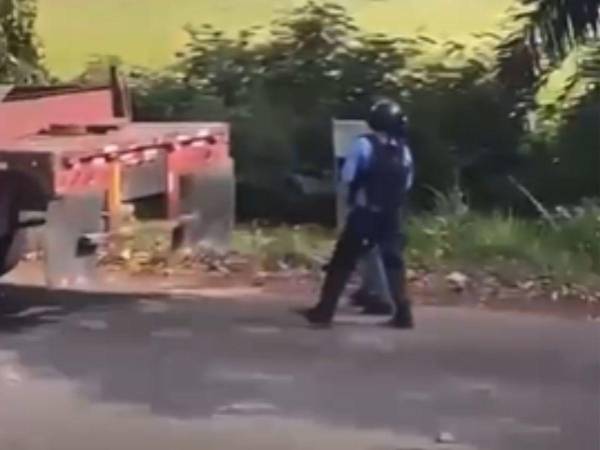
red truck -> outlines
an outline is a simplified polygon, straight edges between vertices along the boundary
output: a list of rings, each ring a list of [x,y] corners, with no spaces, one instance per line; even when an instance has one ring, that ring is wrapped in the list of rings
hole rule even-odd
[[[94,271],[98,243],[118,229],[122,205],[146,198],[164,199],[164,219],[171,223],[174,237],[179,243],[190,248],[202,243],[222,248],[227,245],[234,222],[234,164],[230,154],[229,127],[226,123],[175,122],[153,123],[135,122],[132,118],[132,106],[128,89],[113,68],[110,85],[94,87],[66,86],[0,88],[0,276],[12,270],[23,257],[27,228],[44,225],[46,280],[51,285],[63,285],[87,279]]]

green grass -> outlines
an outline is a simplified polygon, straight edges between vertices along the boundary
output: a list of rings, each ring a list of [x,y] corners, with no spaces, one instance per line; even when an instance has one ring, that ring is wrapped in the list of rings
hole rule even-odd
[[[316,226],[288,227],[284,226],[271,228],[266,228],[254,226],[238,227],[234,234],[232,246],[234,251],[256,257],[262,267],[266,270],[277,270],[287,267],[300,267],[308,269],[319,269],[331,252],[334,237],[332,232]]]
[[[413,262],[431,267],[442,267],[446,265],[464,268],[487,268],[493,271],[507,273],[510,277],[547,276],[560,282],[585,281],[596,277],[600,272],[600,213],[590,213],[561,225],[556,231],[548,225],[535,221],[497,215],[487,216],[472,214],[461,217],[449,217],[443,218],[432,216],[416,218],[412,220],[410,228],[410,255]]]
[[[412,218],[408,227],[410,243],[408,250],[408,260],[411,265],[432,270],[445,270],[488,271],[511,281],[521,281],[534,277],[548,278],[557,283],[576,283],[589,284],[600,288],[600,209],[591,209],[579,217],[562,222],[557,230],[545,223],[497,214],[485,215],[470,213],[460,216],[446,216],[426,215]],[[328,256],[331,249],[334,236],[332,232],[313,227],[295,227],[262,228],[242,227],[235,232],[234,249],[240,252],[257,256],[266,269],[277,269],[282,260],[286,267],[299,266],[318,269]]]
[[[574,218],[560,220],[557,230],[542,222],[507,216],[470,213],[459,215],[424,215],[412,218],[408,224],[409,244],[407,256],[410,267],[428,272],[447,273],[457,270],[478,277],[486,273],[511,284],[540,279],[553,288],[569,285],[584,286],[588,289],[600,290],[600,207],[591,207]],[[335,236],[334,231],[315,226],[289,226],[267,227],[252,225],[239,225],[233,235],[232,250],[250,263],[255,270],[276,271],[291,269],[303,269],[319,272],[332,252]],[[116,244],[114,256],[120,256],[129,269],[135,271],[144,267],[163,269],[182,263],[179,259],[170,257],[167,234],[162,229],[149,227],[142,233],[136,233]]]

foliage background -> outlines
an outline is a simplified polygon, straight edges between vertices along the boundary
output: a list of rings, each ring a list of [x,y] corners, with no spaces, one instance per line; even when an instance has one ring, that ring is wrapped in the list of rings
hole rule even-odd
[[[257,4],[255,15],[273,17],[272,22],[231,32],[243,22],[220,21],[191,18],[172,64],[156,69],[141,68],[117,55],[94,55],[74,81],[85,83],[104,83],[109,64],[119,65],[133,83],[137,118],[152,120],[225,120],[233,124],[233,151],[238,169],[240,217],[290,221],[331,221],[332,195],[305,195],[299,187],[297,174],[327,181],[332,168],[331,118],[361,118],[375,96],[386,95],[400,99],[410,118],[410,133],[419,169],[413,207],[430,211],[440,196],[449,192],[457,211],[467,206],[479,211],[497,210],[526,215],[539,214],[541,208],[575,203],[600,194],[600,146],[598,141],[600,45],[594,31],[598,23],[598,0],[577,1],[566,9],[559,0],[523,0],[512,2],[497,27],[456,40],[433,38],[425,33],[376,33],[348,11],[367,13],[366,2],[349,0],[337,4],[317,1],[293,2],[277,11]],[[0,0],[1,48],[0,77],[9,82],[55,81],[43,65],[43,50],[35,34],[38,3],[33,0]],[[98,24],[104,23],[101,6],[91,4],[79,14],[96,13]],[[399,30],[410,19],[394,5]],[[113,5],[112,11],[133,12],[131,2]],[[55,9],[74,8],[73,0],[60,0]],[[175,16],[185,9],[185,1],[171,11]],[[378,6],[380,13],[393,5],[384,1]],[[114,17],[116,31],[126,13]],[[159,51],[160,46],[144,45],[145,51]],[[49,6],[42,0],[41,7],[48,17]],[[457,10],[447,7],[443,10],[451,16]],[[405,10],[416,12],[411,2]],[[102,26],[88,28],[102,32]]]

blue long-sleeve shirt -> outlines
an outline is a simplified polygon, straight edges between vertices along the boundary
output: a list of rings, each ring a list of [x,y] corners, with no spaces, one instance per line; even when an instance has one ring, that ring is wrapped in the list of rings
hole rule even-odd
[[[371,143],[368,138],[361,136],[354,140],[348,152],[341,171],[341,180],[345,185],[350,185],[362,171],[367,170],[373,153],[373,148]],[[414,164],[412,154],[408,145],[404,143],[403,150],[404,165],[408,170],[408,175],[406,180],[406,184],[403,188],[408,191],[412,188],[414,181]],[[365,206],[366,200],[364,192],[359,192],[356,198],[357,205]]]

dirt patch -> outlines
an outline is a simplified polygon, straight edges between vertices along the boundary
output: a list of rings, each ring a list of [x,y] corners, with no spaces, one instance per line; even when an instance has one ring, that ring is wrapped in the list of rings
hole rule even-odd
[[[99,282],[89,287],[89,291],[103,291],[163,295],[193,300],[198,298],[224,299],[242,302],[286,302],[294,305],[303,304],[312,304],[318,297],[323,274],[314,270],[292,269],[270,272],[261,271],[249,260],[243,262],[237,255],[232,265],[230,260],[194,262],[156,268],[150,265],[144,270],[132,271],[120,264],[106,264],[100,267]],[[600,319],[600,292],[579,286],[556,286],[543,279],[510,282],[484,273],[455,273],[422,271],[409,271],[409,288],[411,297],[416,305],[447,307],[470,307],[480,309],[550,314],[579,319]],[[5,280],[10,284],[42,286],[44,281],[41,262],[29,261],[24,263]],[[347,296],[359,288],[359,281],[356,277],[346,291]]]
[[[447,307],[469,307],[482,309],[550,314],[579,319],[600,318],[600,293],[574,286],[564,287],[562,291],[554,286],[546,285],[544,280],[509,283],[484,274],[465,275],[465,285],[457,286],[450,274],[439,272],[411,272],[409,288],[411,297],[416,305]],[[216,298],[227,298],[238,301],[268,301],[309,304],[317,300],[323,274],[304,270],[293,270],[268,273],[247,269],[226,272],[199,270],[177,271],[161,277],[150,273],[142,273],[134,275],[115,272],[120,282],[132,286],[138,285],[146,288],[153,286],[158,290],[174,295],[190,297],[197,296]],[[346,296],[358,289],[360,280],[355,277],[346,291]]]
[[[600,292],[578,286],[555,286],[546,284],[544,280],[530,280],[522,282],[507,282],[483,274],[469,275],[467,284],[459,290],[448,278],[448,274],[436,272],[422,274],[411,281],[411,293],[417,304],[433,306],[459,306],[493,310],[530,312],[557,315],[565,317],[587,319],[595,319],[600,317]]]

